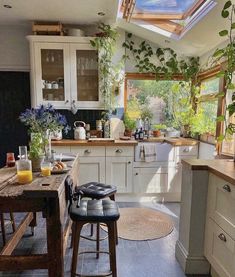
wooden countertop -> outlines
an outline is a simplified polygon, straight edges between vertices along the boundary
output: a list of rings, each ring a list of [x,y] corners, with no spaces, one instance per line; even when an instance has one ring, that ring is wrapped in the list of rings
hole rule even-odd
[[[91,141],[93,142],[86,140],[78,140],[66,139],[62,139],[64,140],[53,141],[50,143],[54,146],[88,146],[86,145],[93,146],[134,146],[138,144],[138,142],[134,140],[115,140],[114,142],[104,141]]]
[[[55,146],[88,146],[86,145],[93,146],[134,146],[138,144],[138,141],[132,140],[115,140],[114,142],[100,141],[95,141],[91,142],[86,140],[82,140],[62,139],[64,140],[52,141],[52,145]],[[145,142],[158,142],[162,143],[165,142],[175,146],[190,146],[197,145],[199,142],[196,140],[188,138],[178,138],[156,137],[152,137],[147,140],[142,141]]]
[[[231,159],[219,159],[211,160],[191,159],[183,159],[181,163],[189,165],[192,170],[207,170],[212,173],[234,185],[235,185],[235,162]]]

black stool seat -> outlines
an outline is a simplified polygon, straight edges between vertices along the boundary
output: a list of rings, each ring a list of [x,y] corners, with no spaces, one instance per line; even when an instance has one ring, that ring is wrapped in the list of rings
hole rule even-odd
[[[118,189],[114,186],[109,185],[97,182],[90,182],[77,187],[77,189],[76,190],[82,193],[82,197],[88,197],[94,199],[101,199],[115,194],[117,190]]]
[[[118,220],[120,216],[118,206],[115,201],[113,201],[109,199],[105,199],[103,200],[81,200],[80,203],[79,207],[77,207],[76,203],[73,203],[70,208],[70,216],[73,221],[84,221],[92,223],[99,222],[103,222],[116,221]]]

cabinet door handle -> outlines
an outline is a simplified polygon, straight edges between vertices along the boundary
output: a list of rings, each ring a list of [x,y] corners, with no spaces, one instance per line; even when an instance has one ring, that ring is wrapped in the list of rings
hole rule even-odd
[[[136,177],[138,174],[139,173],[135,173]]]
[[[67,100],[66,99],[65,104],[69,103],[69,100]]]
[[[128,164],[131,164],[131,161],[128,161]]]
[[[124,151],[122,149],[118,149],[114,152],[118,153],[122,153]]]
[[[225,242],[227,241],[226,236],[222,233],[218,235],[219,239]]]
[[[84,151],[85,154],[90,154],[92,152],[88,149],[87,149],[85,150]]]
[[[223,189],[228,192],[231,192],[231,189],[229,185],[227,184],[223,186]]]

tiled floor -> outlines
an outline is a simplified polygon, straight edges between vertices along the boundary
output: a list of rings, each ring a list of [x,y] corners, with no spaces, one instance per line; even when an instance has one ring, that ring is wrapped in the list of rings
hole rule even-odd
[[[175,245],[178,235],[179,212],[180,208],[179,204],[173,203],[162,204],[154,203],[146,203],[142,204],[136,203],[119,203],[119,207],[134,207],[143,206],[148,207],[162,211],[170,215],[173,220],[175,227],[172,233],[166,237],[157,240],[147,241],[131,241],[120,239],[117,248],[117,259],[118,277],[183,277],[185,276],[175,258]],[[35,230],[35,237],[30,236],[30,230],[27,232],[15,251],[15,254],[42,253],[46,251],[45,220],[39,217],[37,228]],[[88,273],[97,274],[108,270],[108,255],[102,255],[98,261],[94,256],[94,254],[79,255],[80,259],[78,266],[78,271],[81,271],[83,274]],[[33,270],[35,271],[11,272],[0,272],[0,276],[15,277],[22,276],[29,277],[30,276],[47,277],[47,270]],[[72,252],[71,249],[67,249],[65,261],[65,277],[70,276],[70,269]],[[80,249],[85,250],[94,248],[94,243],[86,240],[81,240]],[[102,242],[101,247],[107,247],[107,240]]]

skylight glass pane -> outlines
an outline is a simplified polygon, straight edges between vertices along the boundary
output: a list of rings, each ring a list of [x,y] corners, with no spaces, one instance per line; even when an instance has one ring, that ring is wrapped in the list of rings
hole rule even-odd
[[[167,14],[180,14],[184,13],[188,10],[198,2],[198,0],[136,0],[135,12],[144,13],[148,13]]]

